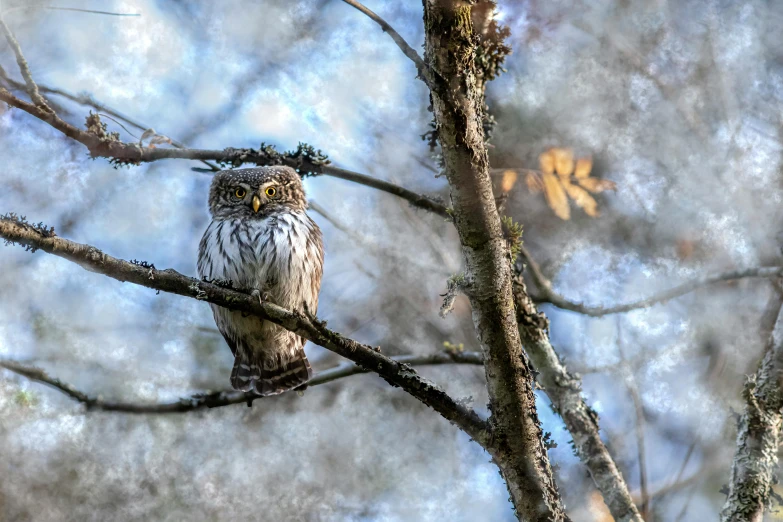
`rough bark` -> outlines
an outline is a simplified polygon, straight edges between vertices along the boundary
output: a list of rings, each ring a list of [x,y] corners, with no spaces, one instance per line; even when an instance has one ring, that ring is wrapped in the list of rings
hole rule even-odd
[[[763,358],[755,375],[749,377],[743,392],[745,408],[738,422],[737,446],[733,463],[728,497],[721,513],[721,521],[726,522],[762,522],[765,509],[769,506],[772,487],[777,481],[775,474],[778,467],[778,450],[780,443],[780,433],[783,422],[781,411],[783,407],[783,307],[781,307]]]
[[[556,412],[560,414],[573,439],[575,451],[580,459],[585,463],[596,486],[601,493],[610,512],[617,522],[643,522],[642,518],[633,501],[625,481],[600,437],[597,413],[587,405],[581,395],[581,382],[579,376],[569,373],[550,343],[548,331],[548,321],[545,316],[537,311],[535,305],[526,293],[525,281],[518,275],[514,281],[514,294],[520,335],[524,346],[538,373],[537,380],[549,397]]]
[[[492,444],[496,449],[494,456],[505,480],[519,519],[535,521],[567,520],[553,476],[536,411],[531,368],[523,352],[517,327],[512,290],[512,274],[509,250],[502,229],[493,194],[483,128],[483,89],[475,66],[476,38],[473,33],[470,3],[448,0],[424,0],[425,62],[430,69],[432,105],[453,207],[452,217],[460,238],[466,266],[463,289],[471,303],[474,323],[484,356],[491,412]]]

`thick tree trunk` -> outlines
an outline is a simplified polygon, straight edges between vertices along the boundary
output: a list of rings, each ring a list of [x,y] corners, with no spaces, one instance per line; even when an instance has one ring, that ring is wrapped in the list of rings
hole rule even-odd
[[[522,520],[553,521],[567,520],[553,476],[536,411],[530,366],[523,352],[517,327],[512,290],[512,271],[510,256],[493,195],[483,128],[483,89],[474,64],[476,39],[473,33],[470,3],[450,0],[424,0],[426,62],[438,135],[443,152],[445,172],[451,188],[452,216],[459,235],[466,263],[463,289],[471,302],[474,323],[485,357],[485,367],[492,414],[490,451],[506,482],[518,515]]]

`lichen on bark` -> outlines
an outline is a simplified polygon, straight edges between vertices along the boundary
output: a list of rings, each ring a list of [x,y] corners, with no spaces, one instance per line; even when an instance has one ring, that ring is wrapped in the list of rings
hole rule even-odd
[[[485,369],[490,400],[492,437],[489,450],[505,479],[518,516],[525,520],[567,520],[553,476],[540,423],[536,412],[532,370],[522,348],[516,321],[511,282],[512,274],[509,249],[494,200],[484,130],[484,88],[475,62],[477,38],[473,30],[470,2],[443,0],[424,0],[425,62],[430,69],[432,102],[438,136],[442,148],[444,172],[449,182],[454,222],[459,235],[465,261],[466,284],[463,290],[470,301],[477,335],[485,357]]]

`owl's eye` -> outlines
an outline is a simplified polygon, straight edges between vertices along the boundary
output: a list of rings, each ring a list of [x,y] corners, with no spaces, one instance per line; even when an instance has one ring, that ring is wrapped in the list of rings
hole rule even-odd
[[[237,188],[234,193],[234,195],[238,198],[244,198],[246,194],[246,190],[243,188]]]
[[[274,197],[276,194],[276,189],[273,187],[269,187],[265,189],[265,194],[269,197]]]

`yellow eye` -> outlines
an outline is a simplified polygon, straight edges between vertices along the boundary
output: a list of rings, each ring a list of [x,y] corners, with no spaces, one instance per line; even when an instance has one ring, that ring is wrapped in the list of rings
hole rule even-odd
[[[237,188],[234,193],[234,195],[238,198],[244,198],[246,194],[246,190],[243,188]]]
[[[273,187],[269,187],[265,189],[265,194],[269,197],[274,197],[276,194],[276,189]]]

